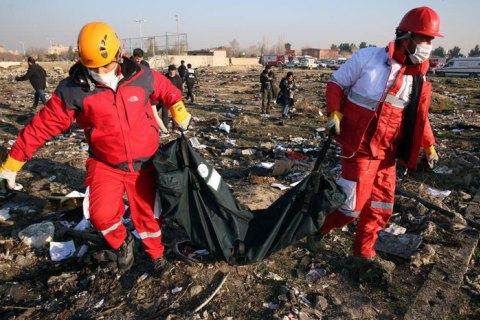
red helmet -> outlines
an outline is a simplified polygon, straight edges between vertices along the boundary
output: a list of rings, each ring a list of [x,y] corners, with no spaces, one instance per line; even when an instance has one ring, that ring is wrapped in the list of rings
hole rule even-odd
[[[411,10],[405,14],[398,27],[399,30],[434,37],[444,37],[440,32],[440,19],[438,14],[432,9],[428,7],[419,7]]]

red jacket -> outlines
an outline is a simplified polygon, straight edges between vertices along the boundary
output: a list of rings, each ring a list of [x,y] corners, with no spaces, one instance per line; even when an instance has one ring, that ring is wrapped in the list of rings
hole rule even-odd
[[[421,65],[411,66],[405,66],[405,56],[399,56],[392,42],[386,49],[378,48],[369,48],[360,50],[338,70],[333,74],[332,79],[327,85],[326,96],[328,113],[339,111],[343,116],[341,122],[341,132],[336,140],[341,144],[343,156],[351,157],[360,151],[366,151],[376,157],[397,156],[408,168],[415,168],[421,147],[427,148],[435,143],[433,133],[428,120],[428,111],[431,93],[431,84],[423,78],[428,66],[428,61]],[[410,94],[406,87],[414,87],[413,83],[417,87],[415,96]],[[392,66],[394,62],[401,65],[393,74]],[[388,87],[387,80],[391,81]]]
[[[70,127],[74,119],[84,130],[91,156],[112,166],[131,171],[140,169],[141,165],[155,153],[159,145],[159,134],[158,127],[152,113],[151,103],[163,102],[164,107],[169,108],[182,99],[180,91],[167,79],[159,72],[137,65],[129,59],[124,59],[120,69],[124,78],[120,81],[116,92],[110,88],[96,82],[89,76],[86,68],[78,63],[70,69],[70,76],[60,82],[54,93],[43,109],[35,115],[31,122],[20,132],[17,139],[9,155],[18,161],[27,161],[46,142]]]

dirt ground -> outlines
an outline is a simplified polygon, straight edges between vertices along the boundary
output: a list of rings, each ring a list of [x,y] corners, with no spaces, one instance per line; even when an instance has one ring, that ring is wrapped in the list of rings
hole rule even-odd
[[[83,192],[84,162],[88,155],[83,131],[74,125],[71,129],[48,143],[24,166],[17,179],[25,188],[9,201],[0,204],[0,208],[10,207],[10,219],[0,222],[0,319],[326,319],[402,319],[414,302],[417,294],[437,263],[450,260],[445,250],[459,245],[453,240],[458,228],[449,219],[409,198],[398,196],[391,221],[406,228],[406,234],[421,235],[422,241],[417,254],[408,260],[391,255],[381,255],[394,262],[396,267],[390,278],[375,282],[362,280],[349,259],[355,226],[336,231],[325,238],[324,249],[316,254],[309,251],[303,242],[293,245],[256,264],[245,266],[232,266],[206,255],[201,262],[190,265],[170,255],[167,267],[161,276],[151,276],[146,258],[137,240],[136,263],[129,273],[120,276],[114,267],[94,257],[103,248],[91,244],[85,255],[56,262],[51,260],[48,248],[32,249],[19,240],[18,232],[33,223],[50,221],[73,226],[82,219],[81,200],[60,202],[51,195],[64,195],[75,190]],[[260,118],[259,67],[211,67],[198,70],[199,81],[195,104],[187,104],[195,120],[189,134],[208,147],[198,151],[216,167],[230,186],[239,202],[251,209],[265,208],[284,192],[270,186],[273,181],[288,185],[302,178],[313,165],[315,152],[324,140],[325,112],[324,90],[331,70],[293,70],[299,87],[290,119],[281,120],[279,108],[275,104],[270,118]],[[399,166],[397,186],[413,192],[443,208],[458,212],[465,218],[480,223],[480,88],[478,79],[443,78],[431,77],[434,92],[431,105],[430,120],[437,139],[440,161],[435,172],[421,164],[416,172],[406,171]],[[0,70],[0,133],[3,147],[9,148],[19,131],[31,118],[35,111],[31,107],[32,89],[28,82],[16,83],[12,79],[26,70],[18,67]],[[480,251],[476,248],[452,308],[448,319],[480,319]],[[297,151],[304,159],[298,160],[290,173],[281,177],[254,177],[248,171],[253,165],[286,155],[285,150]],[[211,284],[217,283],[219,272],[228,275],[224,285],[210,303],[196,314],[192,311],[213,291]],[[331,150],[323,166],[326,173],[336,177],[339,173],[338,147]],[[57,66],[48,68],[50,94],[67,71]],[[74,240],[77,250],[85,241],[55,232],[54,241]],[[430,195],[428,187],[452,191],[443,199]],[[223,121],[232,126],[229,134],[217,128]],[[287,70],[275,70],[278,82]],[[175,139],[179,133],[172,133],[162,141]],[[311,270],[317,270],[321,276],[312,278]]]

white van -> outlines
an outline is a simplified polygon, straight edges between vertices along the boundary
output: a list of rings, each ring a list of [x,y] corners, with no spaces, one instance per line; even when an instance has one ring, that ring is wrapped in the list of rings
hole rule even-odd
[[[313,57],[309,56],[301,56],[303,57],[299,57],[299,67],[301,68],[310,69],[314,69],[318,67],[318,65]]]
[[[471,57],[469,58],[453,58],[447,62],[444,66],[435,70],[435,74],[441,76],[461,76],[476,77],[480,76],[480,57]]]

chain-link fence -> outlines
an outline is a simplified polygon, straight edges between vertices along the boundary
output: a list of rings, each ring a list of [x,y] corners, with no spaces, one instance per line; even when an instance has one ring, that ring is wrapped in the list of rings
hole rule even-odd
[[[168,54],[171,55],[178,55],[186,53],[188,51],[188,47],[187,34],[183,33],[175,34],[177,33],[167,33],[162,36],[143,37],[122,39],[123,47],[125,51],[130,55],[135,48],[141,48],[145,53],[146,58],[156,55]]]

